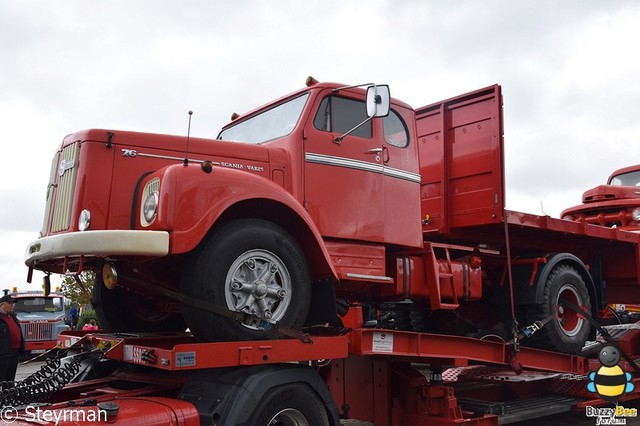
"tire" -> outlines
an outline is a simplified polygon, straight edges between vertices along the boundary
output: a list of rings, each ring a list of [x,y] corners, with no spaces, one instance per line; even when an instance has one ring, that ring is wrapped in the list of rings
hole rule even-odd
[[[564,299],[590,313],[591,307],[589,296],[584,280],[574,267],[567,265],[557,265],[552,271],[545,283],[543,304],[533,308],[533,320],[542,320],[548,318],[557,308],[557,316],[550,321],[535,335],[531,339],[531,345],[563,353],[578,354],[583,347],[588,337],[590,330],[590,324],[587,320],[571,309],[562,305],[562,300]]]
[[[329,422],[325,407],[314,391],[308,385],[297,383],[299,384],[288,384],[275,387],[262,399],[255,409],[248,424],[259,426],[329,426]]]
[[[136,293],[130,292],[121,286],[116,287],[110,290],[104,286],[100,273],[97,273],[95,282],[92,291],[92,304],[101,329],[116,332],[177,332],[186,330],[186,324],[181,314],[174,312],[166,313],[155,308],[153,299],[148,299]]]
[[[231,310],[252,313],[262,318],[276,321],[282,326],[294,328],[302,327],[309,311],[311,291],[308,267],[301,250],[295,240],[279,226],[263,220],[243,219],[226,224],[211,235],[199,251],[195,252],[186,264],[181,281],[181,291],[187,295]],[[271,339],[279,337],[271,333],[241,324],[231,319],[184,304],[183,313],[190,329],[198,341],[225,341]]]

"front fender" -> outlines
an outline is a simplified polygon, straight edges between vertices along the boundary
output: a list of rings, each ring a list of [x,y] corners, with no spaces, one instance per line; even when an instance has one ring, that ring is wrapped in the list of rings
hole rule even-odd
[[[214,167],[211,173],[206,173],[197,165],[171,165],[152,174],[142,183],[142,188],[147,181],[156,177],[160,178],[159,208],[156,220],[148,229],[162,229],[170,232],[170,254],[186,253],[194,249],[203,239],[221,216],[234,205],[249,200],[266,200],[280,204],[293,212],[304,222],[322,253],[326,264],[335,279],[337,277],[321,235],[308,213],[292,195],[280,186],[261,176],[250,172],[222,167]]]

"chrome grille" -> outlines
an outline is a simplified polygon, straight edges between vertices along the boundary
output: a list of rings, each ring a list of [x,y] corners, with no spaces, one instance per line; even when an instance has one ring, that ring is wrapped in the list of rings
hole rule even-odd
[[[41,237],[47,235],[49,219],[54,192],[53,190],[55,186],[56,178],[57,165],[59,160],[59,152],[57,151],[53,157],[50,173],[50,178],[48,182],[46,193],[46,199],[45,212],[43,220],[43,223],[40,235]]]
[[[27,341],[31,341],[52,340],[52,323],[45,322],[47,323],[22,323],[24,340]]]
[[[52,164],[52,181],[57,180],[55,184],[50,184],[47,193],[48,197],[47,206],[48,215],[51,216],[50,227],[50,232],[54,233],[68,230],[70,226],[71,212],[76,179],[78,167],[78,160],[80,148],[79,142],[65,146],[57,156],[57,160]]]

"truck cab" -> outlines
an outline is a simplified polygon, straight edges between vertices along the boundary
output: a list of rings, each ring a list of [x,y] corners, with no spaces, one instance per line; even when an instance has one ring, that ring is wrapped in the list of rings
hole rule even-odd
[[[193,299],[202,300],[290,326],[303,326],[319,283],[341,281],[352,292],[392,284],[385,255],[386,250],[419,250],[422,246],[420,203],[420,181],[414,111],[406,103],[390,98],[388,88],[372,85],[361,87],[318,82],[310,78],[306,87],[233,119],[215,139],[208,139],[95,129],[67,135],[54,156],[41,237],[28,246],[25,256],[28,267],[55,273],[91,269],[97,272],[94,301],[101,324],[110,329],[184,330],[187,326],[206,340],[245,339],[250,335],[265,336],[249,326],[221,323],[213,317],[203,320],[201,310],[188,308],[156,290],[176,291]],[[314,304],[322,321],[335,319],[335,302],[326,305]],[[219,290],[211,292],[212,280],[222,282],[213,286]],[[327,292],[329,299],[335,299],[334,289]]]
[[[609,177],[605,185],[600,185],[585,192],[582,197],[582,204],[565,209],[561,214],[562,219],[610,227],[617,227],[633,231],[640,231],[640,165],[633,165],[616,170]]]
[[[53,292],[46,296],[41,292],[29,291],[31,292],[14,292],[11,296],[17,300],[14,311],[20,323],[25,343],[25,349],[28,355],[33,355],[42,353],[56,346],[58,335],[63,331],[67,330],[68,327],[65,322],[65,312],[64,297],[62,293],[58,292]]]

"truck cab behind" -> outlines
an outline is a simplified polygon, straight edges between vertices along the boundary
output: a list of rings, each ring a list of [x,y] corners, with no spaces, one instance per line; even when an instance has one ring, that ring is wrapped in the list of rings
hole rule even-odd
[[[14,293],[12,297],[17,299],[14,310],[21,326],[25,342],[25,347],[27,354],[38,354],[55,347],[59,333],[68,329],[68,327],[65,323],[65,313],[64,298],[61,292],[52,292],[48,296],[44,296],[42,292],[33,292],[22,292]]]

